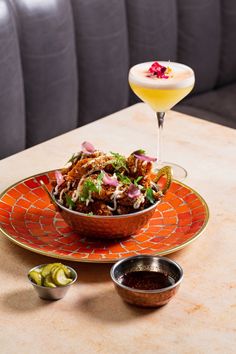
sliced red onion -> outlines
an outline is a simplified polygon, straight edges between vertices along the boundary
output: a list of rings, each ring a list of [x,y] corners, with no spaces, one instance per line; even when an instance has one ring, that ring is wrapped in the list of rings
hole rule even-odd
[[[114,187],[118,186],[119,183],[116,177],[111,177],[104,172],[103,182],[105,185],[116,186]]]
[[[55,171],[55,175],[57,183],[57,186],[59,186],[63,184],[64,180],[64,178],[61,172],[59,171]]]
[[[94,152],[95,151],[95,147],[90,143],[86,141],[82,143],[82,150],[84,153],[88,153],[89,154]]]
[[[134,156],[138,159],[142,161],[154,162],[157,161],[157,158],[152,157],[144,155],[145,154],[138,154],[134,153]]]
[[[128,197],[133,199],[139,197],[141,193],[140,189],[133,184],[131,183],[128,189]]]

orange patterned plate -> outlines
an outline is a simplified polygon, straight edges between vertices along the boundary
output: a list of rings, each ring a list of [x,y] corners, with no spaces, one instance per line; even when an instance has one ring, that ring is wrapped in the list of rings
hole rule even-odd
[[[5,236],[18,245],[31,251],[51,257],[65,259],[72,261],[110,263],[129,256],[140,254],[153,254],[164,255],[178,250],[186,246],[200,235],[206,226],[209,216],[207,204],[200,195],[187,186],[174,180],[162,203],[158,205],[154,216],[149,223],[141,232],[126,239],[106,241],[88,239],[72,231],[55,210],[39,183],[41,178],[51,190],[50,180],[54,179],[54,172],[50,171],[23,180],[8,188],[0,197],[0,229]]]

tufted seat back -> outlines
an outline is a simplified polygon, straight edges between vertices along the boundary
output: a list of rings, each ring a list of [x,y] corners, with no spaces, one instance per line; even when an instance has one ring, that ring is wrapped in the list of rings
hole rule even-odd
[[[0,121],[1,125],[0,158],[4,157],[121,109],[137,100],[130,92],[127,82],[128,68],[139,62],[157,60],[179,61],[191,66],[196,72],[196,83],[194,94],[203,93],[236,80],[236,53],[233,49],[236,38],[236,2],[232,0],[116,0],[0,0]]]

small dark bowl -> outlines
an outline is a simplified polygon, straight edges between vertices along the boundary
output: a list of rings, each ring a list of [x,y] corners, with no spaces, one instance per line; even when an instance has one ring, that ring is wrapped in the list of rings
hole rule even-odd
[[[131,304],[144,307],[158,307],[167,304],[171,300],[178,290],[178,289],[183,278],[183,270],[177,263],[165,257],[146,255],[139,255],[123,259],[114,264],[110,273],[116,289],[123,300]],[[122,276],[127,273],[141,271],[160,272],[171,277],[174,281],[173,285],[159,289],[151,290],[141,290],[129,287],[122,284]]]

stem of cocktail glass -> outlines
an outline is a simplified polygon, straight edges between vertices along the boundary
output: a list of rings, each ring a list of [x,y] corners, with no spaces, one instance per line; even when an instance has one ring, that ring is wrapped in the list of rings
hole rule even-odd
[[[163,136],[162,132],[163,130],[164,120],[165,112],[157,112],[156,115],[157,115],[158,129],[158,134],[157,151],[157,162],[161,167],[162,159],[162,140]]]

